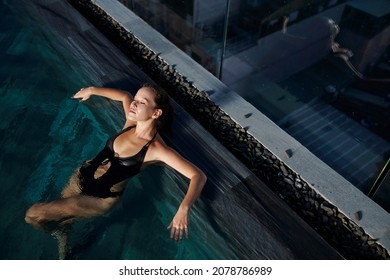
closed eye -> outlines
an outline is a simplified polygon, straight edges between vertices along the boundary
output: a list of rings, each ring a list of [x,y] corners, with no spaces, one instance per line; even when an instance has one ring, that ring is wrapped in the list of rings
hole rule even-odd
[[[143,99],[136,98],[138,97],[136,96],[134,97],[134,101],[140,104],[146,104],[147,103],[145,99],[141,98]]]

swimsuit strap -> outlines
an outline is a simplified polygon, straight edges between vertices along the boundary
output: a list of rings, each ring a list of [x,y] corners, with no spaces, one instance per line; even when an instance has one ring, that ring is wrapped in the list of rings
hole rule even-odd
[[[119,132],[116,136],[117,137],[125,132],[126,132],[130,130],[136,126],[134,125],[135,126],[130,126],[126,128]]]
[[[156,132],[151,140],[150,140],[143,146],[145,147],[149,147],[151,143],[155,138],[158,132],[156,130]]]
[[[113,142],[114,142],[117,137],[125,132],[129,131],[130,130],[135,127],[136,127],[135,124],[134,126],[130,126],[124,129],[116,135]],[[156,132],[152,138],[152,139],[147,142],[144,146],[149,146],[151,143],[155,138],[158,132],[157,130]]]
[[[109,149],[113,152],[115,153],[114,147],[114,143],[117,137],[122,134],[130,130],[136,126],[131,126],[124,129],[120,132],[114,136],[109,139],[106,145],[109,145]],[[134,155],[135,156],[139,154],[146,149],[148,149],[151,143],[155,138],[158,132],[156,130],[156,132],[151,140],[150,140],[142,147],[138,153]],[[133,156],[129,156],[132,157],[134,157]],[[127,158],[129,157],[124,157]]]

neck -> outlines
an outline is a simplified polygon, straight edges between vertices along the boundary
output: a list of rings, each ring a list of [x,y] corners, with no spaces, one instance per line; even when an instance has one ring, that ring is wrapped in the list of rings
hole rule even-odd
[[[157,131],[157,129],[154,120],[150,120],[152,121],[141,122],[137,122],[135,130],[135,136],[139,138],[148,139],[154,138],[153,137]]]

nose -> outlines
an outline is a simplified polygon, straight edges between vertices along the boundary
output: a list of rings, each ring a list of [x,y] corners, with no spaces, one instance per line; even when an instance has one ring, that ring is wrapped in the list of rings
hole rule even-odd
[[[131,110],[137,107],[136,102],[133,100],[130,104],[129,109]]]

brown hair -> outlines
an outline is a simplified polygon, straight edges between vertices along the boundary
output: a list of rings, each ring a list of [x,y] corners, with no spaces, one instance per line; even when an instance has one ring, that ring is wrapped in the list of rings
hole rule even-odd
[[[151,89],[153,90],[155,94],[155,98],[154,100],[156,104],[156,108],[162,110],[162,114],[157,120],[157,130],[160,131],[169,128],[172,122],[173,118],[173,108],[170,102],[169,96],[167,92],[161,87],[155,84],[147,83],[146,83],[142,85],[142,87],[146,87]]]

